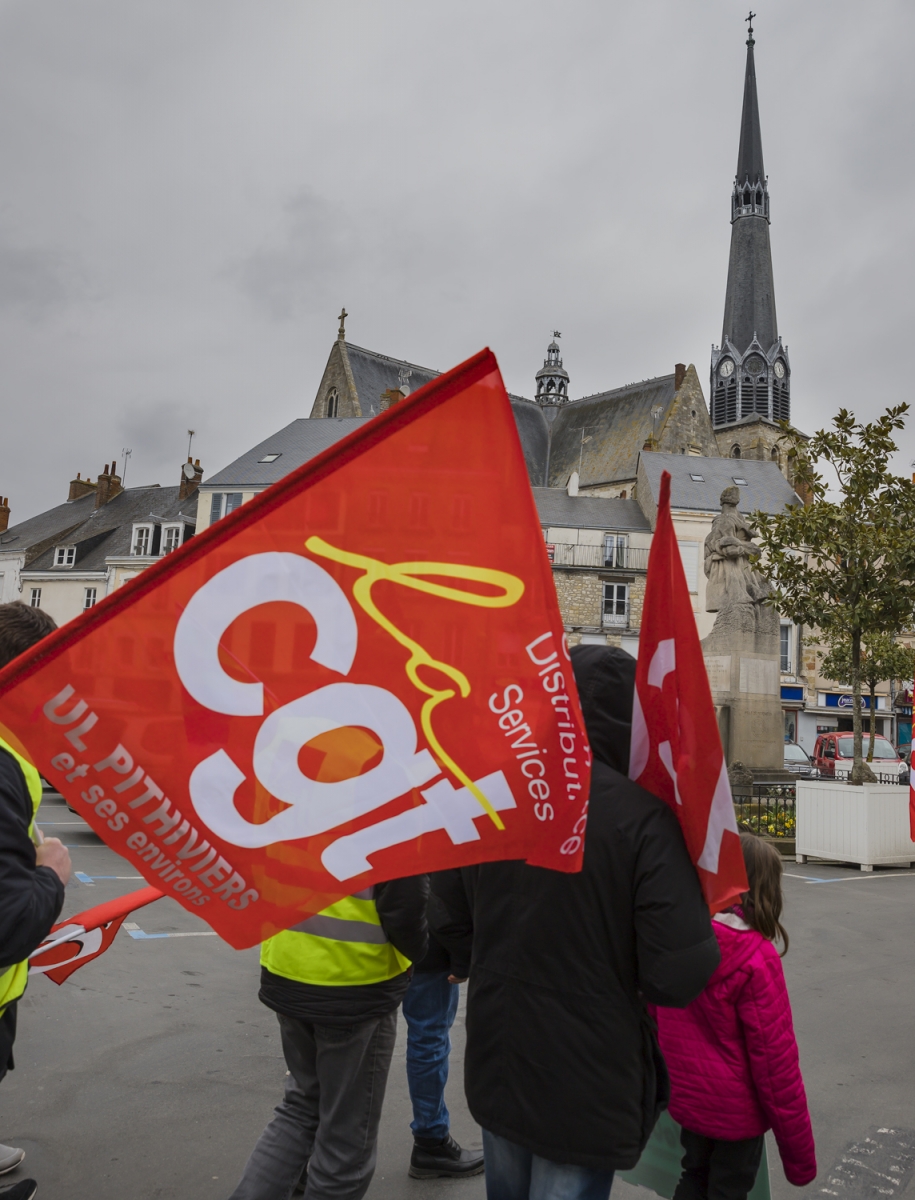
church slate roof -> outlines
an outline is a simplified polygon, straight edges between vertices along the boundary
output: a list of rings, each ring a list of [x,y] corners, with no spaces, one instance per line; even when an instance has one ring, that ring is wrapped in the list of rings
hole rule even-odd
[[[73,512],[80,504],[84,520],[74,529],[62,529],[51,545],[30,562],[24,572],[56,570],[63,577],[69,571],[104,571],[107,557],[130,555],[133,525],[151,520],[166,522],[176,520],[182,515],[189,523],[194,523],[196,511],[196,495],[179,501],[179,487],[148,486],[124,490],[99,509],[94,508],[95,496],[87,496],[66,506]],[[54,548],[58,545],[76,545],[76,560],[72,567],[53,568]],[[85,502],[89,501],[89,510],[85,511]]]
[[[646,452],[641,456],[639,495],[641,501],[648,500],[642,493],[641,478],[648,480],[651,493],[651,509],[656,508],[662,472],[666,470],[671,473],[671,509],[676,510],[695,510],[705,512],[720,511],[720,495],[725,488],[736,484],[740,491],[739,510],[745,514],[760,511],[775,513],[783,511],[786,506],[800,503],[799,498],[776,463],[749,459],[714,458],[652,452]]]
[[[573,471],[578,471],[581,462],[580,485],[584,487],[636,479],[640,450],[653,432],[662,428],[676,394],[674,373],[594,395],[564,404],[553,422],[549,469],[549,486],[564,487]],[[656,423],[651,413],[658,406],[661,410]]]
[[[366,417],[378,414],[381,395],[389,389],[397,389],[404,381],[411,393],[438,376],[440,372],[371,351],[346,341],[346,352],[362,411]],[[402,379],[402,373],[410,372],[409,378]]]
[[[580,496],[569,496],[565,488],[533,487],[533,492],[541,522],[544,526],[619,531],[650,531],[650,525],[636,501],[628,499]]]
[[[203,487],[242,488],[264,488],[277,481],[366,422],[370,417],[352,418],[299,418],[269,437],[222,469],[203,481]],[[281,455],[271,463],[262,463],[258,460],[270,454]]]
[[[541,407],[536,402],[514,395],[510,395],[511,404],[522,447],[530,481],[534,489],[547,485],[548,480],[547,475],[550,456],[550,434],[546,418]]]

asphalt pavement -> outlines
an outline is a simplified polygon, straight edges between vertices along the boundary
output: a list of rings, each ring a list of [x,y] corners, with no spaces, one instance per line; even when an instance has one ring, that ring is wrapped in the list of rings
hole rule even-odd
[[[209,931],[204,922],[167,898],[135,914],[106,954],[78,971],[60,988],[44,977],[33,978],[20,1007],[15,1069],[0,1086],[0,1141],[26,1148],[25,1168],[2,1179],[8,1184],[28,1173],[38,1179],[40,1200],[220,1200],[230,1194],[249,1152],[282,1092],[284,1072],[275,1017],[257,1001],[258,951],[234,951]],[[804,1196],[874,1196],[876,1200],[915,1191],[903,1146],[915,1141],[915,1040],[912,1035],[915,994],[915,957],[911,927],[915,904],[915,871],[877,870],[871,875],[829,864],[787,865],[785,922],[791,935],[791,950],[785,961],[818,1149],[821,1174]],[[411,1143],[405,1064],[405,1031],[401,1022],[381,1126],[378,1165],[368,1200],[479,1200],[486,1194],[482,1177],[463,1181],[412,1181],[406,1174]],[[70,847],[77,875],[67,890],[64,917],[144,885],[134,869],[111,851],[58,798],[42,803],[38,823]],[[465,1107],[461,1078],[464,1035],[463,1003],[453,1033],[452,1075],[447,1095],[454,1135],[465,1145],[480,1145],[480,1133]],[[769,1148],[773,1200],[799,1195],[784,1179],[772,1139]],[[636,1200],[651,1194],[619,1182],[613,1200]]]

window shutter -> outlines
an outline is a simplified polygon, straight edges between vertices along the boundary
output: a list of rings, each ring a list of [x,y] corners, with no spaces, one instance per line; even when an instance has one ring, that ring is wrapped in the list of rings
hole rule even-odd
[[[687,581],[689,593],[698,593],[698,557],[699,543],[690,541],[678,541],[682,561]]]

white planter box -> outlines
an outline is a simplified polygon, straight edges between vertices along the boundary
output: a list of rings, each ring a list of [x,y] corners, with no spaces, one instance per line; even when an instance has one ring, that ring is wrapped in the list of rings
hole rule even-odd
[[[796,860],[802,864],[809,856],[859,864],[862,870],[870,870],[876,865],[909,865],[915,861],[915,846],[910,837],[909,806],[909,789],[900,785],[874,784],[857,787],[843,783],[799,780],[797,784],[796,828]]]

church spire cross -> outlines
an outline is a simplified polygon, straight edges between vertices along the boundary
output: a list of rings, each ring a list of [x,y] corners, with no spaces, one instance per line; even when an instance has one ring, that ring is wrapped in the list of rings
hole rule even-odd
[[[752,21],[758,15],[750,10],[748,17],[744,19],[748,25],[748,38],[747,45],[751,45],[755,44],[753,37],[753,30]]]
[[[338,333],[338,338],[341,340],[345,340],[345,318],[349,315],[343,306],[339,319],[340,323]]]

